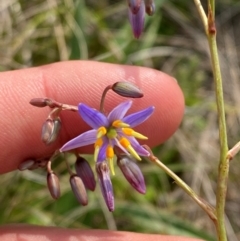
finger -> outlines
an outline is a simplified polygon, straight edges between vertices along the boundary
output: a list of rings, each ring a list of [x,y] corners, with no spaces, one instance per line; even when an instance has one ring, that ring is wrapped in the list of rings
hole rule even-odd
[[[0,74],[0,128],[1,132],[0,153],[0,173],[10,171],[16,168],[20,162],[29,157],[39,157],[48,155],[67,141],[90,128],[82,120],[77,113],[66,112],[61,115],[63,125],[59,140],[54,144],[46,147],[40,140],[41,127],[49,112],[49,108],[37,108],[30,105],[29,102],[32,98],[41,97],[49,97],[63,103],[76,105],[81,101],[95,108],[99,108],[100,99],[104,88],[108,85],[121,80],[129,80],[137,84],[143,91],[145,96],[143,98],[134,100],[133,106],[131,112],[153,105],[157,108],[151,118],[136,129],[149,137],[148,145],[152,146],[161,143],[170,137],[180,124],[183,115],[184,105],[183,95],[175,79],[159,71],[141,67],[116,65],[110,64],[87,61],[68,61],[35,68],[6,72]],[[109,111],[117,104],[124,99],[113,93],[109,93],[106,101],[105,110]]]
[[[136,240],[141,241],[155,241],[159,240],[164,241],[200,241],[199,239],[174,236],[157,235],[149,234],[145,234],[125,232],[114,231],[96,230],[89,230],[63,229],[52,227],[41,227],[25,225],[18,225],[12,226],[5,226],[0,229],[0,240],[3,241],[56,241],[64,241],[68,240],[81,241],[128,241]]]

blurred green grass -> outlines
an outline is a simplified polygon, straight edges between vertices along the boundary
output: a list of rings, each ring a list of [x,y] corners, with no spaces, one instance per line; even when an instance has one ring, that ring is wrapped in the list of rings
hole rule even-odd
[[[146,18],[145,31],[139,40],[133,39],[127,16],[127,6],[125,1],[41,0],[28,1],[22,0],[14,0],[8,1],[0,0],[1,20],[0,33],[0,71],[18,69],[71,59],[89,59],[107,62],[144,66],[163,71],[175,77],[183,90],[186,102],[186,113],[181,127],[169,141],[153,150],[172,170],[177,172],[194,190],[214,205],[218,157],[219,151],[215,100],[209,55],[203,29],[194,5],[193,1],[163,0],[156,1],[156,12],[154,16]],[[45,172],[16,172],[1,176],[0,183],[4,188],[0,189],[0,223],[29,223],[43,225],[54,225],[66,227],[111,229],[193,236],[214,241],[214,228],[206,214],[176,186],[170,178],[150,164],[145,162],[140,165],[146,179],[147,194],[143,196],[134,192],[119,172],[113,180],[116,202],[116,211],[112,214],[107,211],[99,190],[89,194],[89,206],[81,207],[71,193],[67,174],[63,164],[59,164],[55,169],[61,176],[62,197],[57,201],[52,200],[46,187]],[[240,127],[239,44],[240,3],[236,0],[221,0],[216,3],[219,48],[224,84],[229,140],[231,147],[239,140]],[[239,166],[236,160],[230,170],[229,187],[226,210],[227,226],[229,240],[234,241],[240,240],[240,225],[239,218],[240,210],[239,177]]]

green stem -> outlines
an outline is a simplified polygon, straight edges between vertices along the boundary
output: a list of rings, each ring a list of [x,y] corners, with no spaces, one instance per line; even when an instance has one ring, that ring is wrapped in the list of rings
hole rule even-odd
[[[174,180],[176,184],[182,188],[200,207],[206,212],[215,224],[217,219],[215,215],[215,211],[214,207],[213,207],[204,200],[197,195],[188,185],[171,170],[165,165],[156,157],[153,154],[150,148],[146,145],[144,145],[144,148],[148,150],[150,153],[149,160],[153,162]]]
[[[216,40],[216,32],[214,12],[215,6],[215,0],[209,0],[208,25],[208,41],[210,50],[212,66],[215,85],[216,101],[217,105],[219,128],[220,150],[220,156],[218,177],[217,186],[216,208],[217,222],[217,227],[218,237],[219,241],[226,241],[227,239],[225,224],[224,212],[225,208],[228,175],[229,171],[229,159],[227,158],[228,154],[228,146],[226,125],[224,103],[222,80],[220,66],[218,55],[217,43]]]
[[[106,87],[103,92],[100,103],[100,112],[102,112],[103,114],[104,110],[104,103],[107,92],[112,89],[112,85],[110,85]]]
[[[194,0],[195,4],[197,8],[203,23],[207,36],[210,50],[212,66],[215,85],[216,101],[217,105],[219,128],[220,150],[219,172],[218,173],[216,205],[217,224],[217,232],[219,241],[226,241],[227,239],[225,224],[224,214],[226,198],[227,187],[227,183],[229,170],[229,160],[228,147],[226,125],[224,105],[223,89],[222,84],[222,80],[220,68],[216,38],[215,13],[215,0],[208,0],[209,10],[208,8],[207,28],[206,32],[206,24],[205,11],[203,14],[203,9],[200,0]]]
[[[187,184],[173,172],[159,160],[157,159],[155,160],[155,164],[159,167],[172,178],[173,178],[177,185],[181,187],[203,210],[207,211],[206,212],[213,221],[215,223],[216,223],[216,219],[215,212],[214,208],[210,206],[207,202],[200,198]]]
[[[203,8],[200,0],[194,0],[196,7],[201,19],[204,26],[205,32],[207,35],[208,27],[208,22],[206,14]]]
[[[208,39],[211,56],[212,65],[215,84],[216,100],[217,104],[218,116],[219,128],[220,150],[220,157],[219,168],[217,188],[216,209],[217,218],[218,222],[217,221],[217,226],[219,241],[223,241],[227,240],[226,233],[224,216],[225,202],[227,188],[227,184],[229,168],[229,159],[227,159],[228,147],[227,139],[226,122],[225,117],[224,102],[222,85],[222,81],[218,56],[217,46],[216,39],[216,34],[211,31],[208,35]]]

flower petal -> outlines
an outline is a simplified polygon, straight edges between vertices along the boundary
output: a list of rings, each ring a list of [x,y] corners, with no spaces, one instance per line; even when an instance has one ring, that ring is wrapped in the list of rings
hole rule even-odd
[[[134,137],[128,137],[128,139],[130,142],[135,151],[141,156],[148,156],[151,154],[143,147],[142,147]]]
[[[106,160],[106,150],[109,143],[107,138],[105,137],[103,137],[103,143],[101,147],[100,148],[99,153],[97,158],[97,162],[101,162],[105,160]]]
[[[141,111],[131,114],[127,116],[122,119],[123,122],[129,124],[132,128],[142,123],[150,117],[153,112],[155,108],[156,107],[153,106],[149,107]]]
[[[96,169],[101,191],[105,200],[107,206],[110,212],[111,210],[111,213],[114,209],[114,200],[113,189],[110,177],[110,173],[109,168],[106,161],[102,161],[104,162],[98,163],[96,165]]]
[[[90,126],[95,129],[97,129],[102,126],[103,126],[107,127],[109,124],[109,122],[106,116],[100,112],[95,109],[91,108],[88,106],[82,103],[81,102],[78,106],[78,109],[81,116],[86,123]]]
[[[116,120],[121,120],[125,115],[127,111],[128,111],[132,104],[132,101],[126,101],[121,103],[117,106],[109,113],[108,118],[109,122],[111,123]]]
[[[75,138],[71,140],[65,144],[60,148],[60,152],[62,152],[74,149],[91,144],[93,144],[96,140],[97,130],[90,130],[88,131],[83,133]]]

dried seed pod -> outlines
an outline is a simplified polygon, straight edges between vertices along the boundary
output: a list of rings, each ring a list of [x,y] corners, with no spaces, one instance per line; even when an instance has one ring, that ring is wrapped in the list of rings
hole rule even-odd
[[[45,107],[49,104],[47,104],[48,99],[42,98],[35,98],[31,99],[29,103],[34,106],[39,107]]]
[[[153,0],[145,0],[145,10],[148,15],[151,16],[155,13],[155,4]]]
[[[96,186],[96,182],[95,179],[94,174],[88,162],[83,158],[79,156],[78,155],[75,165],[75,169],[77,173],[77,174],[82,180],[86,188],[92,191],[94,191]]]
[[[51,119],[47,119],[44,123],[42,127],[42,129],[41,138],[44,143],[48,145],[49,144],[53,143],[57,138],[61,127],[61,121],[59,117],[53,120]]]
[[[51,172],[47,174],[47,182],[48,188],[52,197],[55,199],[58,199],[60,196],[60,188],[59,179],[55,173]]]
[[[30,160],[25,160],[25,161],[19,164],[18,168],[21,172],[22,171],[32,168],[35,164],[35,160],[33,159],[28,159]]]
[[[125,81],[121,81],[119,82],[115,82],[117,83],[113,84],[112,89],[114,92],[121,96],[133,98],[139,98],[143,97],[143,93],[141,89],[137,86],[134,84],[130,82]]]
[[[96,165],[96,169],[100,186],[102,194],[109,210],[110,211],[112,212],[114,209],[114,198],[112,185],[110,177],[110,173],[109,168],[106,161],[102,161],[104,162],[98,163]]]
[[[145,181],[144,182],[144,177],[140,169],[136,163],[130,158],[128,157],[129,156],[119,157],[117,163],[125,177],[134,189],[138,191],[140,193],[145,194],[146,190]]]
[[[88,204],[88,199],[85,187],[83,182],[81,178],[75,174],[74,174],[70,176],[70,184],[73,192],[79,203],[83,205],[84,206]]]

